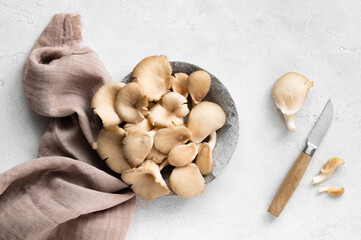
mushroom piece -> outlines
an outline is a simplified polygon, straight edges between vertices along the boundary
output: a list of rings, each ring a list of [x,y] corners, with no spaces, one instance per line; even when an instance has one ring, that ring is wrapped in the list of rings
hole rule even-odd
[[[202,101],[202,99],[206,96],[209,91],[211,84],[211,78],[209,74],[205,71],[204,70],[200,70],[194,72],[189,75],[188,80],[188,88],[189,94],[190,94],[193,101],[193,103],[197,104]]]
[[[197,196],[203,193],[205,189],[206,185],[205,181],[197,166],[193,162],[183,167],[178,167],[174,168],[174,169],[170,175],[169,181],[171,189],[178,195],[183,198],[192,198]]]
[[[160,172],[160,168],[157,164],[150,160],[145,160],[141,165],[136,168],[130,169],[123,172],[121,176],[122,180],[127,184],[132,185],[131,188],[134,192],[138,196],[145,200],[153,200],[159,197],[169,194],[170,192]]]
[[[170,164],[169,163],[167,159],[164,160],[164,161],[159,164],[160,171],[161,171],[166,167]]]
[[[167,154],[164,154],[159,151],[153,146],[148,155],[146,158],[153,161],[158,164],[162,162],[167,158]]]
[[[161,152],[165,154],[168,154],[175,146],[184,144],[186,142],[191,138],[191,133],[188,128],[187,128],[183,126],[171,126],[171,127],[160,129],[154,136],[154,147]]]
[[[345,163],[346,162],[342,159],[338,157],[332,157],[334,158],[330,158],[322,167],[321,170],[321,174],[317,176],[312,179],[312,183],[315,184],[320,183],[324,181],[331,176],[336,169]]]
[[[149,122],[147,118],[146,118],[141,121],[142,122],[136,123],[126,123],[124,126],[124,130],[129,133],[129,132],[140,129],[143,130],[147,131],[147,132],[151,131],[153,127]]]
[[[109,129],[104,128],[98,133],[97,141],[92,144],[93,149],[97,151],[98,155],[103,159],[104,159],[109,168],[115,172],[120,173],[131,168],[125,158],[123,153],[122,142],[126,134],[124,130],[118,127],[113,127]]]
[[[167,157],[167,154],[164,154],[162,153],[154,147],[154,143],[153,145],[147,157],[145,158],[151,160],[158,164],[159,164],[164,161]],[[159,129],[160,128],[154,128],[154,129],[149,132],[149,133],[152,137],[154,139],[154,135],[156,134]],[[154,140],[152,141],[154,142]]]
[[[326,192],[331,196],[339,196],[343,195],[344,191],[344,190],[343,186],[342,188],[330,187],[320,187],[318,190],[319,193]]]
[[[186,99],[188,96],[188,75],[185,73],[175,73],[174,76],[175,76],[172,81],[172,87],[173,91],[178,93],[185,97]]]
[[[138,82],[143,92],[149,101],[158,101],[162,96],[168,92],[172,84],[173,75],[171,75],[172,69],[170,64],[166,56],[152,56],[144,59],[136,65],[132,72],[133,82]]]
[[[147,108],[148,102],[146,98],[143,94],[139,84],[132,82],[127,84],[122,88],[119,91],[116,98],[115,107],[116,111],[122,120],[132,123],[138,123],[142,121],[144,117],[148,112]]]
[[[274,99],[276,105],[281,111],[284,117],[288,128],[290,132],[296,132],[295,118],[296,114],[303,106],[307,96],[309,89],[314,85],[314,81],[309,81],[306,77],[298,73],[292,72],[288,72],[279,79],[275,84],[272,91],[272,95]]]
[[[140,129],[129,132],[123,140],[122,142],[123,144],[123,149],[124,155],[129,164],[133,167],[135,167],[142,163],[145,159],[149,153],[153,145],[153,137],[147,131]]]
[[[199,148],[197,157],[195,161],[195,163],[199,168],[202,175],[206,175],[210,173],[212,171],[213,167],[213,157],[212,152],[215,146],[216,142],[216,132],[212,132],[209,137],[209,141],[206,143],[202,143],[200,147]]]
[[[195,157],[197,154],[198,148],[197,144],[193,143],[188,143],[190,144],[176,146],[169,152],[168,156],[168,160],[169,164],[176,167],[180,167],[185,166],[193,161]]]
[[[174,92],[170,92],[163,96],[162,100],[162,104],[158,103],[150,109],[149,114],[147,117],[150,123],[155,126],[162,127],[167,127],[173,125],[183,125],[184,122],[183,119],[189,112],[187,104],[187,99],[183,96],[178,93]]]
[[[188,117],[188,121],[187,126],[189,130],[190,130],[192,134],[191,141],[197,143],[201,142],[209,135],[214,132],[223,127],[226,122],[226,116],[222,108],[218,104],[211,102],[204,101],[196,105],[191,111]]]
[[[91,103],[91,107],[94,111],[95,114],[99,116],[102,121],[104,127],[106,128],[116,126],[122,122],[122,121],[116,112],[115,107],[115,102],[118,91],[126,84],[121,82],[111,82],[104,85],[97,90],[92,99]]]

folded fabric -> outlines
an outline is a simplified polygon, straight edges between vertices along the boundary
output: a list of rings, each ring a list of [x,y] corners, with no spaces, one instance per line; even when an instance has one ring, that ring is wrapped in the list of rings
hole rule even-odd
[[[40,115],[52,118],[48,127],[41,139],[37,158],[15,167],[0,175],[0,239],[120,239],[124,239],[130,225],[135,207],[135,196],[128,186],[116,177],[92,149],[91,144],[96,138],[98,131],[94,115],[90,107],[91,98],[97,89],[107,82],[112,81],[110,76],[95,52],[86,47],[80,48],[81,40],[81,24],[79,15],[64,14],[56,14],[43,32],[35,44],[24,66],[22,78],[24,91],[29,104],[34,111]],[[1,161],[10,161],[8,158]]]

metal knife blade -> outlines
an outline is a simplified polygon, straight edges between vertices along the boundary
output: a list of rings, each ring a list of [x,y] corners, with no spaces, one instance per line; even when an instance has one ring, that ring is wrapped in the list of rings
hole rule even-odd
[[[312,156],[315,151],[320,144],[330,125],[332,121],[334,114],[334,110],[332,101],[329,99],[323,110],[320,115],[316,123],[312,129],[308,137],[307,142],[307,146],[305,152],[311,156]]]

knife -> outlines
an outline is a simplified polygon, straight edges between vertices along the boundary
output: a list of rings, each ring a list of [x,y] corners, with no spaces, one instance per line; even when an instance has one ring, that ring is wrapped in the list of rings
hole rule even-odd
[[[334,112],[333,104],[330,98],[327,103],[313,128],[310,133],[308,137],[307,142],[305,149],[299,156],[289,171],[287,175],[278,190],[268,210],[269,213],[277,217],[279,216],[289,200],[296,189],[303,176],[308,165],[313,155],[319,146],[331,123],[333,118]]]

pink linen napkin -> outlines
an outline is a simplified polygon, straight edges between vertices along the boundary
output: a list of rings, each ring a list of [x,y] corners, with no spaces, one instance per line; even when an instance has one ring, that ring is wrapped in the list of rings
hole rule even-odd
[[[68,14],[56,14],[43,32],[35,44],[24,66],[22,79],[24,91],[31,108],[40,115],[53,118],[41,139],[37,158],[15,167],[0,175],[0,239],[124,239],[131,222],[135,207],[135,196],[125,183],[113,176],[111,172],[92,149],[90,145],[95,139],[98,132],[95,122],[95,118],[90,107],[91,98],[97,89],[112,79],[95,52],[86,47],[80,48],[82,38],[80,16]]]

